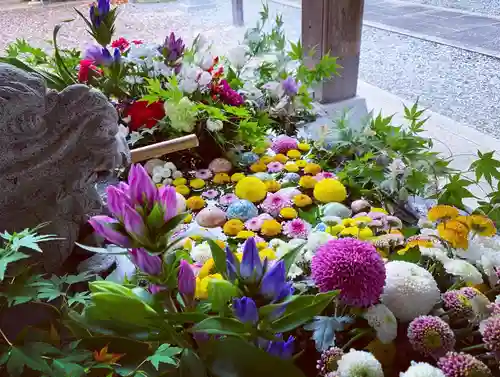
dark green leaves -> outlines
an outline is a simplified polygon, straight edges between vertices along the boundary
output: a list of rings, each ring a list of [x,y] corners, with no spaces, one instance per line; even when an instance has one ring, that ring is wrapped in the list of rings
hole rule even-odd
[[[159,364],[164,363],[173,365],[177,366],[178,361],[172,356],[177,355],[182,352],[182,348],[176,347],[172,347],[168,344],[162,344],[155,352],[152,356],[148,357],[148,359],[155,368],[159,371]]]
[[[473,182],[467,179],[463,178],[461,174],[457,174],[450,177],[449,183],[444,186],[441,191],[438,200],[438,204],[446,204],[458,207],[463,209],[464,207],[463,199],[468,198],[472,198],[476,197],[467,188],[473,184]]]
[[[227,275],[226,256],[225,252],[215,241],[211,240],[207,240],[210,246],[213,259],[214,259],[215,267],[216,272],[221,274],[222,276],[226,277]]]
[[[479,182],[482,177],[492,186],[492,179],[500,179],[500,161],[494,158],[495,151],[489,152],[484,154],[478,151],[478,156],[479,158],[470,165],[470,170],[474,171],[477,182]]]
[[[30,343],[22,347],[12,346],[8,352],[8,357],[6,360],[6,365],[7,371],[11,377],[21,376],[25,368],[44,373],[51,373],[51,369],[44,358],[41,357],[48,355],[55,355],[60,354],[60,351],[48,344],[35,342],[36,343]]]
[[[208,334],[227,335],[240,336],[248,334],[248,328],[242,323],[235,319],[228,318],[222,317],[209,317],[194,326],[190,332],[197,333],[195,332]]]

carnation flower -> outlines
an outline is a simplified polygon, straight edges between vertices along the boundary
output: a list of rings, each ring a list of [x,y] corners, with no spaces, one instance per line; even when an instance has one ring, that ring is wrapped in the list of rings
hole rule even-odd
[[[216,190],[212,189],[208,190],[207,190],[202,193],[202,196],[208,199],[215,199],[219,194],[220,193]]]
[[[321,376],[327,376],[331,372],[335,372],[338,367],[338,361],[343,357],[344,353],[341,348],[336,347],[332,347],[327,350],[322,352],[320,358],[317,362],[317,366],[318,372]]]
[[[284,166],[282,163],[275,161],[276,162],[272,162],[267,165],[267,170],[271,173],[277,173],[283,170]]]
[[[448,352],[447,354],[439,359],[437,365],[443,372],[446,377],[492,377],[493,375],[487,366],[481,361],[469,354],[461,352],[460,353],[454,352]]]
[[[382,367],[379,361],[369,352],[351,349],[349,353],[343,355],[342,357],[338,362],[338,371],[341,377],[383,377],[384,375]]]
[[[195,178],[205,180],[209,180],[213,175],[212,171],[209,169],[198,169],[195,174]]]
[[[312,228],[310,224],[304,220],[299,218],[297,218],[292,220],[285,223],[283,229],[283,234],[290,238],[298,238],[307,239],[308,235]]]
[[[279,216],[280,211],[284,208],[293,206],[290,199],[284,195],[279,193],[268,193],[266,198],[261,205],[261,208],[267,213],[274,217]]]
[[[397,321],[394,315],[385,305],[381,304],[376,304],[367,309],[365,313],[362,315],[367,321],[370,326],[376,331],[377,337],[383,344],[388,344],[394,340],[397,336]]]
[[[400,373],[400,377],[446,377],[441,370],[427,363],[423,362],[412,362],[412,364],[406,372]]]
[[[483,341],[485,344],[486,348],[492,351],[497,355],[500,355],[500,316],[491,316],[491,317],[481,322],[479,329],[482,336]]]
[[[271,148],[275,153],[286,153],[290,150],[296,149],[298,147],[298,143],[296,139],[286,135],[280,135],[274,139],[272,143]]]
[[[135,131],[143,127],[147,128],[151,128],[156,125],[159,121],[165,117],[165,113],[164,104],[159,101],[151,103],[150,104],[146,101],[135,101],[133,104],[129,105],[125,111],[125,117],[130,117],[130,121],[128,124],[130,130]]]
[[[372,305],[378,301],[383,289],[386,275],[384,263],[374,246],[368,243],[351,238],[343,238],[336,240],[332,240],[319,247],[311,263],[313,280],[322,292],[340,289],[340,297],[342,301],[349,305],[364,307]]]
[[[413,320],[408,327],[408,338],[414,349],[425,356],[432,356],[436,358],[443,356],[447,352],[452,350],[455,344],[455,339],[454,334],[449,325],[440,318],[435,316],[420,316]]]
[[[234,194],[230,193],[228,194],[222,195],[219,199],[219,203],[224,206],[228,206],[233,202],[236,200],[238,200],[238,197]]]
[[[387,276],[384,291],[381,297],[382,302],[388,307],[397,318],[403,321],[410,321],[419,316],[428,314],[440,298],[440,292],[436,282],[430,272],[416,264],[402,261],[392,261],[386,264],[386,272]]]

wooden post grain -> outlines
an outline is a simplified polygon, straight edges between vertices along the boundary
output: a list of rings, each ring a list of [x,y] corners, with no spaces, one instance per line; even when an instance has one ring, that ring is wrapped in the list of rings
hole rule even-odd
[[[323,103],[337,102],[354,97],[356,93],[359,69],[360,48],[361,42],[362,21],[364,6],[364,0],[304,0],[302,7],[302,39],[305,52],[315,47],[317,53],[306,62],[311,66],[318,62],[321,57],[328,53],[332,56],[339,58],[338,62],[341,66],[340,75],[324,82],[319,85],[315,94],[316,99]]]
[[[199,143],[198,139],[196,135],[192,134],[174,139],[138,148],[131,151],[131,159],[133,163],[141,162],[152,158],[159,157],[163,156],[163,155],[192,148],[198,147]]]
[[[244,24],[243,0],[232,0],[232,6],[233,24],[236,26],[243,26]]]

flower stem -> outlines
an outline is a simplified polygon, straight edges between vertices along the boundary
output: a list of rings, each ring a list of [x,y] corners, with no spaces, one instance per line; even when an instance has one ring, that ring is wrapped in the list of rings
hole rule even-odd
[[[371,329],[365,329],[350,339],[342,348],[344,351],[356,341],[366,335],[371,332]]]
[[[484,350],[485,346],[484,344],[477,344],[479,345],[475,345],[463,348],[459,351],[463,352],[467,352],[477,350]]]
[[[9,340],[5,334],[0,327],[0,334],[1,334],[3,338],[10,347],[14,346],[13,345]]]

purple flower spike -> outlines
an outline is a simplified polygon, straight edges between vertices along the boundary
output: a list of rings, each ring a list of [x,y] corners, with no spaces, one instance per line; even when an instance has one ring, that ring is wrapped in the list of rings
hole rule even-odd
[[[119,218],[123,218],[123,208],[125,204],[131,205],[130,201],[124,192],[115,186],[109,186],[106,188],[107,198],[107,206],[109,210],[115,217]]]
[[[107,48],[102,48],[101,46],[93,45],[88,47],[85,51],[84,55],[84,59],[91,60],[97,65],[101,65],[108,66],[113,63],[113,58]]]
[[[110,0],[98,0],[98,7],[99,15],[103,17],[109,13],[110,11]]]
[[[89,222],[96,232],[110,242],[119,246],[124,247],[130,247],[131,245],[130,239],[126,236],[112,228],[112,224],[118,224],[118,221],[108,216],[98,215],[100,216],[93,216],[89,221]]]
[[[284,261],[280,259],[280,261],[276,263],[267,271],[262,279],[260,290],[261,294],[268,298],[274,299],[280,296],[280,294],[286,284],[286,274]]]
[[[244,245],[242,261],[240,267],[240,275],[243,279],[251,281],[255,281],[260,279],[262,275],[263,269],[262,263],[259,255],[255,240],[253,237],[247,239]]]
[[[133,248],[129,253],[131,261],[142,271],[150,275],[160,275],[162,271],[162,261],[160,257],[151,255],[143,248]]]
[[[267,352],[274,356],[284,359],[288,359],[292,357],[294,349],[294,343],[295,339],[293,336],[289,336],[288,340],[284,341],[281,334],[278,335],[278,340],[274,341],[270,341],[267,346],[266,352]]]
[[[177,215],[177,200],[176,191],[173,186],[164,186],[160,188],[159,193],[160,200],[164,208],[164,220],[167,222],[172,218]]]
[[[233,310],[235,315],[241,322],[246,323],[250,323],[255,324],[258,322],[259,318],[257,307],[253,299],[248,297],[244,297],[240,298],[235,298],[233,301]]]
[[[142,238],[146,231],[146,226],[143,219],[139,213],[130,206],[125,204],[123,207],[123,220],[124,226],[128,233],[137,238]]]
[[[131,167],[129,174],[128,180],[129,186],[129,194],[134,205],[135,204],[146,205],[151,206],[158,198],[158,191],[154,183],[150,177],[145,169],[140,164],[136,164]]]
[[[189,263],[182,259],[180,266],[178,277],[178,288],[179,292],[188,298],[194,297],[196,286],[196,279],[193,271]]]
[[[166,61],[171,63],[175,62],[182,56],[184,52],[185,46],[181,38],[176,39],[174,33],[172,32],[169,37],[167,37],[164,43],[162,51]]]
[[[236,267],[237,263],[234,255],[231,250],[227,247],[226,248],[226,262],[228,278],[231,282],[232,281],[236,280],[237,276],[237,269]]]
[[[289,97],[295,96],[298,92],[298,88],[299,90],[298,84],[294,78],[293,77],[289,77],[282,81],[282,87],[286,95],[291,96]]]

